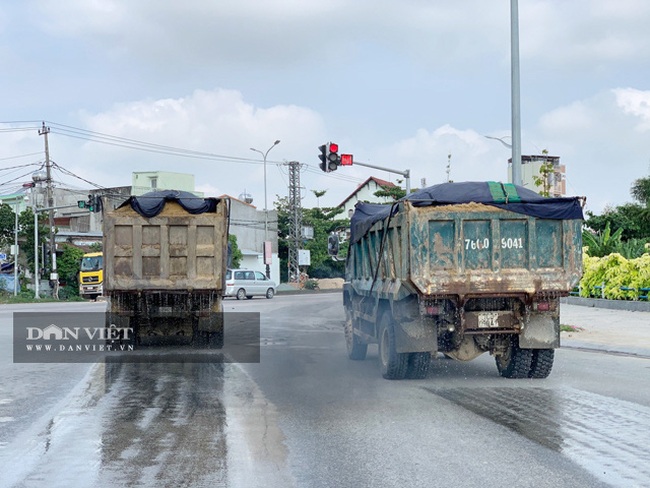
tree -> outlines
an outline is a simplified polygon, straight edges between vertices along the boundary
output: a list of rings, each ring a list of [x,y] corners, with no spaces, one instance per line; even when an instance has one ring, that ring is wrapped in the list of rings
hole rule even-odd
[[[550,197],[551,181],[551,175],[555,174],[555,169],[553,163],[548,161],[541,165],[539,171],[539,175],[532,176],[534,183],[537,187],[541,187],[541,191],[538,192],[541,196]]]
[[[340,227],[349,227],[349,220],[335,218],[344,210],[340,208],[326,208],[302,209],[302,217],[303,225],[314,227],[314,238],[310,240],[304,240],[302,244],[303,248],[310,250],[311,258],[311,265],[308,270],[309,275],[316,278],[344,276],[344,263],[334,261],[327,252],[327,240],[330,233]],[[289,248],[290,214],[288,197],[278,197],[274,203],[278,218],[278,253],[280,260],[281,277],[283,281],[288,280],[287,273],[288,252]]]
[[[551,161],[547,161],[542,164],[539,170],[539,174],[533,176],[533,181],[536,187],[541,187],[541,191],[538,193],[542,196],[549,197],[551,188],[551,175],[555,175],[555,167]],[[545,149],[541,151],[543,156],[547,156],[549,151]]]
[[[631,188],[631,194],[633,198],[641,204],[647,207],[650,207],[650,176],[648,177],[640,178],[634,181]]]
[[[57,261],[57,271],[62,282],[65,283],[66,296],[77,296],[79,291],[78,288],[79,284],[78,279],[81,260],[84,254],[84,251],[74,246],[67,244],[63,244],[63,251]]]
[[[233,234],[229,234],[228,238],[229,250],[230,254],[228,258],[229,263],[228,264],[229,267],[235,269],[240,267],[241,261],[243,257],[243,254],[239,248],[237,241],[237,237]]]
[[[5,249],[11,244],[13,244],[14,240],[15,214],[10,205],[4,204],[0,204],[0,248]]]
[[[27,266],[32,270],[34,269],[34,213],[29,208],[20,213],[19,218],[19,237],[21,244],[21,255],[25,258]],[[38,223],[39,249],[39,255],[42,251],[42,244],[46,241],[49,234],[49,228],[45,224],[47,218],[43,213],[39,213]]]
[[[588,247],[587,254],[593,257],[602,257],[615,252],[621,244],[621,237],[623,229],[619,228],[612,235],[609,223],[608,221],[605,230],[601,233],[593,234],[588,231],[583,232],[583,244]]]
[[[374,195],[378,197],[391,198],[394,202],[406,196],[406,191],[399,186],[382,186],[381,189],[376,191]]]
[[[317,199],[317,205],[320,209],[320,206],[319,199],[326,194],[327,190],[310,190],[313,192]]]

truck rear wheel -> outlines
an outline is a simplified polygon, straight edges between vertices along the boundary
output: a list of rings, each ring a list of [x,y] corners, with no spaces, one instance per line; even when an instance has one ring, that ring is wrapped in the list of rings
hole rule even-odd
[[[350,311],[346,309],[346,319],[344,327],[347,351],[349,359],[354,360],[363,360],[366,358],[368,345],[361,342],[358,336],[354,334],[354,327],[352,315]]]
[[[533,359],[533,350],[520,348],[518,344],[518,339],[516,335],[510,337],[508,346],[504,352],[495,357],[497,368],[501,376],[507,378],[528,378],[531,370]]]
[[[379,322],[379,357],[382,376],[386,379],[404,379],[407,371],[409,355],[408,353],[397,353],[395,337],[394,324],[391,314],[386,311],[382,315]]]
[[[554,358],[554,349],[540,349],[532,351],[532,365],[528,377],[531,378],[547,378],[549,375],[552,369]]]
[[[219,349],[223,348],[224,340],[223,330],[215,332],[199,331],[195,331],[192,343],[194,347],[199,348],[215,349]]]
[[[411,379],[423,379],[427,377],[430,363],[431,361],[431,352],[415,352],[409,354],[406,374],[406,378]]]

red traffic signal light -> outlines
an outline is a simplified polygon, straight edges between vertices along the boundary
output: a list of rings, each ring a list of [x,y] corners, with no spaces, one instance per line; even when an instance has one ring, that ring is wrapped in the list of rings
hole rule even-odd
[[[338,148],[339,150],[338,144],[330,142],[327,146],[327,151],[328,167],[329,171],[335,171],[340,164],[340,157],[338,154]]]
[[[322,161],[319,165],[322,171],[327,172],[335,171],[341,163],[341,159],[338,153],[339,147],[336,143],[329,142],[329,143],[319,146],[319,152],[320,150],[319,159]]]
[[[341,166],[352,166],[353,164],[353,155],[351,154],[341,154],[340,157],[340,162]]]

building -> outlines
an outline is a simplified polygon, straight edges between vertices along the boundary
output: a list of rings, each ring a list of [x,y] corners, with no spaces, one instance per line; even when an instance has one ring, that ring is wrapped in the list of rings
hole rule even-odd
[[[224,194],[220,198],[229,198],[231,203],[230,212],[230,222],[229,233],[237,237],[237,244],[243,255],[241,267],[266,273],[263,250],[265,238],[265,211],[260,211],[250,203]],[[280,264],[278,254],[278,239],[277,210],[268,210],[268,237],[271,244],[271,255],[270,278],[280,284]]]
[[[357,187],[350,195],[337,206],[337,208],[343,208],[344,211],[342,215],[347,218],[350,218],[354,210],[356,203],[360,201],[374,203],[392,203],[393,199],[389,197],[380,197],[373,195],[376,192],[383,189],[383,187],[396,187],[396,185],[391,182],[374,177],[371,176]]]
[[[86,202],[100,196],[104,209],[115,209],[132,195],[142,195],[151,191],[172,189],[191,192],[203,198],[203,193],[194,191],[194,175],[157,171],[151,172],[133,172],[131,186],[83,190],[53,187],[53,198],[56,209],[54,213],[54,223],[57,230],[55,238],[58,244],[67,243],[87,250],[93,244],[102,242],[102,212],[93,212],[86,208]],[[263,252],[265,237],[265,212],[257,210],[251,203],[223,195],[231,200],[230,219],[230,233],[237,237],[238,245],[244,256],[242,266],[253,270],[266,271]],[[30,184],[18,192],[0,196],[0,204],[8,204],[22,212],[26,207],[46,207],[46,189],[43,182],[38,182],[34,186]],[[271,279],[280,282],[277,230],[277,211],[268,210],[268,239],[271,243]]]
[[[553,167],[553,173],[548,175],[547,186],[549,192],[549,196],[560,197],[566,195],[566,180],[565,182],[566,169],[565,165],[560,164],[560,157],[556,156],[542,155],[522,155],[522,185],[527,188],[539,193],[544,191],[544,186],[537,186],[535,182],[535,178],[540,176],[540,171],[543,165],[550,163]],[[512,159],[508,159],[508,181],[512,183]]]
[[[132,172],[132,195],[137,196],[153,191],[171,189],[184,191],[188,191],[194,193],[198,196],[203,196],[203,193],[195,191],[195,178],[193,174],[158,171],[152,171],[148,172]]]

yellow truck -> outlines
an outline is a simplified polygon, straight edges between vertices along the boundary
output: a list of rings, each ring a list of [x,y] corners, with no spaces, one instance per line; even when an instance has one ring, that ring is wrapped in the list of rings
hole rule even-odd
[[[92,299],[102,295],[103,291],[104,274],[103,267],[103,252],[93,252],[84,254],[81,261],[79,277],[79,294],[84,298]]]

